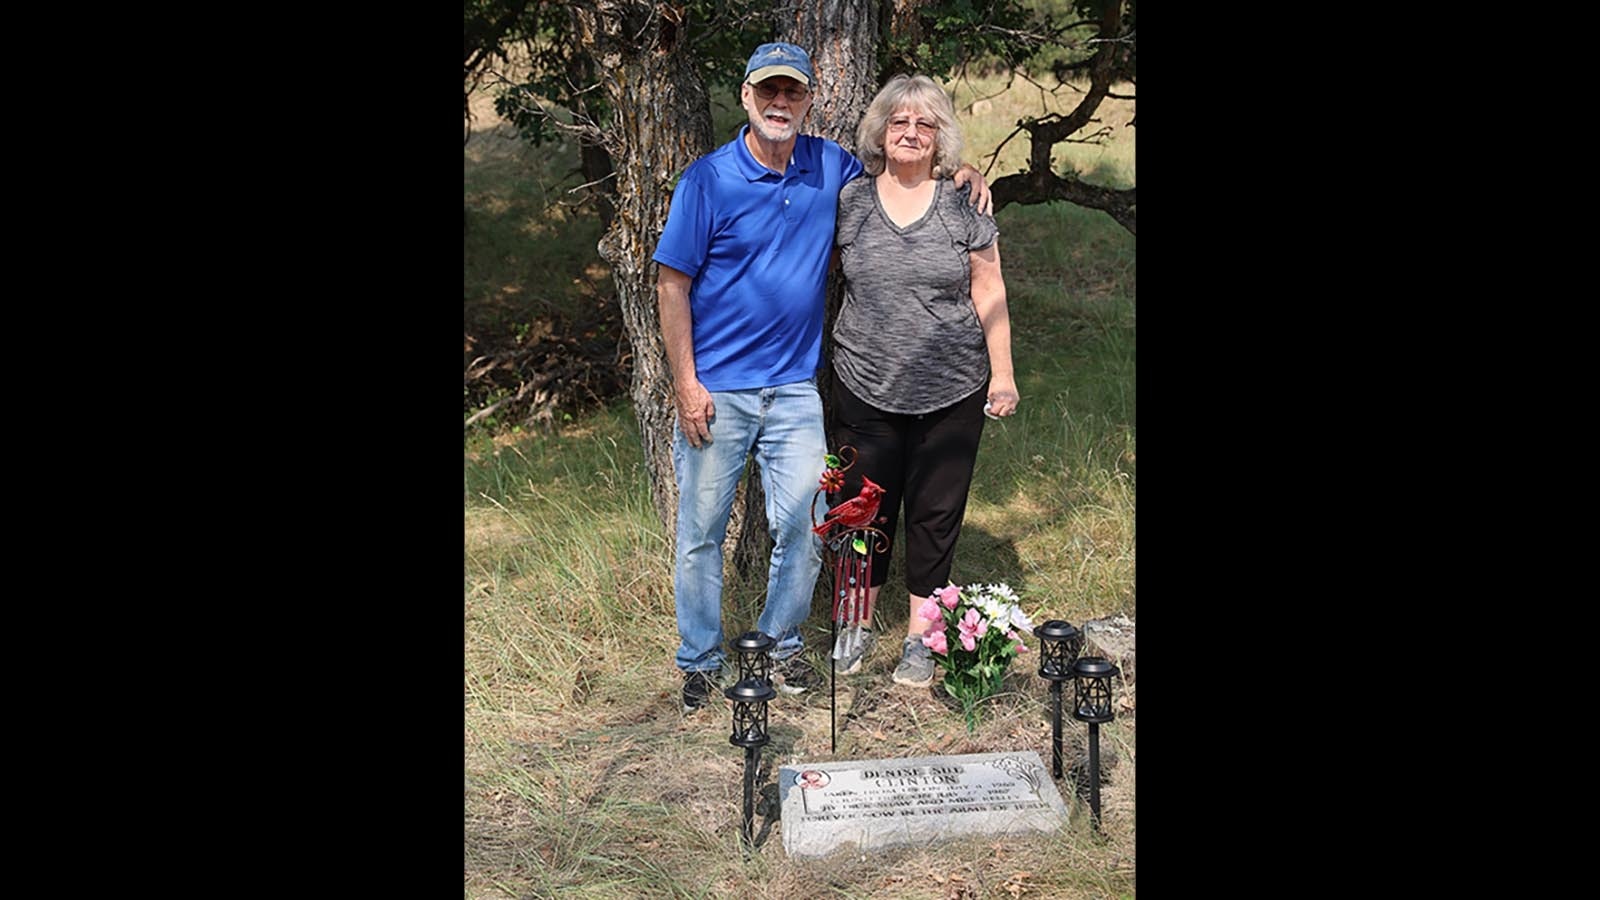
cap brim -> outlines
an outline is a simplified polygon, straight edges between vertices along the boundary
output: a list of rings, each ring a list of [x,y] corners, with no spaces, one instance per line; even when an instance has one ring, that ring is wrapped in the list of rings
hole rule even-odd
[[[786,65],[773,65],[755,69],[747,75],[746,81],[753,84],[758,83],[772,77],[785,76],[795,79],[809,87],[810,79],[803,73],[794,67]]]

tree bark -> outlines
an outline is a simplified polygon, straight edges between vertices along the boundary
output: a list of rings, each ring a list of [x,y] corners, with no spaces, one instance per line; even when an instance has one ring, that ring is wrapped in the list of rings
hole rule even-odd
[[[823,0],[819,2],[788,3],[776,9],[780,38],[806,49],[812,58],[817,92],[805,130],[833,140],[854,153],[856,131],[880,85],[877,81],[877,57],[883,13],[878,0]],[[829,435],[833,429],[831,395],[832,377],[832,328],[842,301],[842,279],[836,271],[828,279],[823,338],[823,357],[818,379]],[[894,0],[897,6],[907,4],[909,0]]]
[[[836,141],[847,150],[854,151],[856,129],[878,88],[876,59],[880,15],[877,0],[814,0],[810,2],[786,3],[776,10],[780,39],[803,47],[811,56],[817,83],[813,89],[816,93],[805,131]]]
[[[1033,169],[1026,172],[1003,176],[990,184],[996,212],[1013,203],[1032,204],[1063,200],[1085,207],[1104,211],[1131,233],[1136,235],[1136,188],[1121,190],[1088,184],[1063,177],[1048,169],[1043,170]]]
[[[888,40],[913,49],[909,53],[891,54],[882,75],[884,80],[902,72],[913,73],[916,69],[908,63],[907,55],[914,55],[916,46],[927,39],[919,11],[928,0],[884,0],[885,21],[880,33],[887,35]]]
[[[670,537],[675,534],[677,493],[670,451],[675,410],[671,375],[662,343],[655,286],[657,268],[651,257],[667,217],[672,188],[680,171],[711,148],[710,106],[705,85],[673,7],[636,0],[596,0],[574,10],[583,40],[595,49],[613,111],[611,127],[604,131],[605,148],[616,167],[616,217],[597,245],[600,255],[609,263],[633,357],[630,393],[636,415],[653,504]]]

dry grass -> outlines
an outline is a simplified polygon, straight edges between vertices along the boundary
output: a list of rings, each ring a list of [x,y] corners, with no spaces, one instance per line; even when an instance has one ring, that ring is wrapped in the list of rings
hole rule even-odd
[[[659,665],[637,672],[611,656],[599,659],[573,687],[574,702],[565,715],[470,716],[467,768],[467,891],[470,896],[896,896],[903,897],[1002,896],[1103,897],[1131,893],[1134,855],[1134,723],[1131,712],[1102,730],[1102,753],[1113,779],[1102,788],[1104,839],[1088,831],[1085,802],[1068,796],[1074,821],[1057,836],[971,840],[812,861],[787,859],[769,810],[758,809],[759,845],[749,861],[740,860],[740,751],[726,742],[727,714],[719,708],[684,717],[677,711],[677,674]],[[892,687],[881,668],[839,685],[839,754],[830,753],[828,694],[775,701],[761,775],[766,806],[775,806],[775,768],[799,760],[888,758],[1032,748],[1048,761],[1048,694],[1032,673],[1016,672],[992,703],[977,734],[968,736],[955,711],[932,692]],[[1083,728],[1068,726],[1069,759],[1081,750]]]
[[[591,423],[583,436],[530,437],[478,462],[502,470],[499,493],[471,493],[466,511],[465,794],[465,890],[472,897],[813,897],[1108,897],[1133,893],[1135,720],[1131,685],[1123,685],[1121,716],[1101,732],[1109,781],[1102,790],[1104,837],[1089,832],[1084,801],[1063,790],[1074,812],[1071,825],[1055,837],[981,839],[812,861],[790,860],[782,851],[774,784],[777,766],[804,760],[888,758],[1030,749],[1049,760],[1049,696],[1026,654],[988,705],[977,733],[967,733],[957,708],[936,689],[897,688],[888,678],[898,654],[897,641],[883,639],[859,675],[839,680],[837,716],[838,750],[831,752],[829,692],[775,700],[762,773],[766,802],[757,819],[761,843],[747,862],[739,852],[741,751],[727,742],[729,715],[721,706],[685,717],[679,710],[670,554],[640,488],[636,450],[610,441],[626,421],[626,412]],[[1049,614],[1063,614],[1080,603],[1031,585],[1076,578],[1085,560],[1079,542],[1105,542],[1108,554],[1125,536],[1088,503],[1061,510],[1035,492],[977,505],[970,528],[1016,542],[1031,597],[1051,597]],[[750,604],[729,604],[725,628],[731,634],[749,627]],[[1082,752],[1084,727],[1068,722],[1069,760]],[[1085,586],[1082,607],[1104,613],[1108,598]],[[826,626],[815,617],[809,627],[810,647],[826,646]]]

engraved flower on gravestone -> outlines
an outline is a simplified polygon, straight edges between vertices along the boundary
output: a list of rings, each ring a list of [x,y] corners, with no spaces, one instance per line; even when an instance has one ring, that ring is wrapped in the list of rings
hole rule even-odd
[[[1019,757],[1006,757],[992,761],[990,765],[1012,776],[1029,784],[1034,795],[1038,798],[1044,772],[1042,767]]]

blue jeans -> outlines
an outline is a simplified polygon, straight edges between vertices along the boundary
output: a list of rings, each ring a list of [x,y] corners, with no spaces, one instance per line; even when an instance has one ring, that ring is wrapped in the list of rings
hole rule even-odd
[[[756,628],[778,641],[772,652],[773,659],[784,659],[802,650],[800,627],[809,615],[813,589],[820,567],[820,539],[810,530],[827,512],[826,498],[818,499],[815,520],[810,509],[824,466],[825,445],[821,400],[814,380],[767,388],[711,393],[716,414],[710,419],[711,441],[697,449],[690,446],[675,423],[672,455],[679,494],[676,533],[675,605],[681,643],[676,655],[676,666],[686,672],[716,671],[724,660],[721,603],[723,579],[723,543],[736,489],[752,449],[759,464],[769,531],[775,543],[770,559],[766,601]]]

